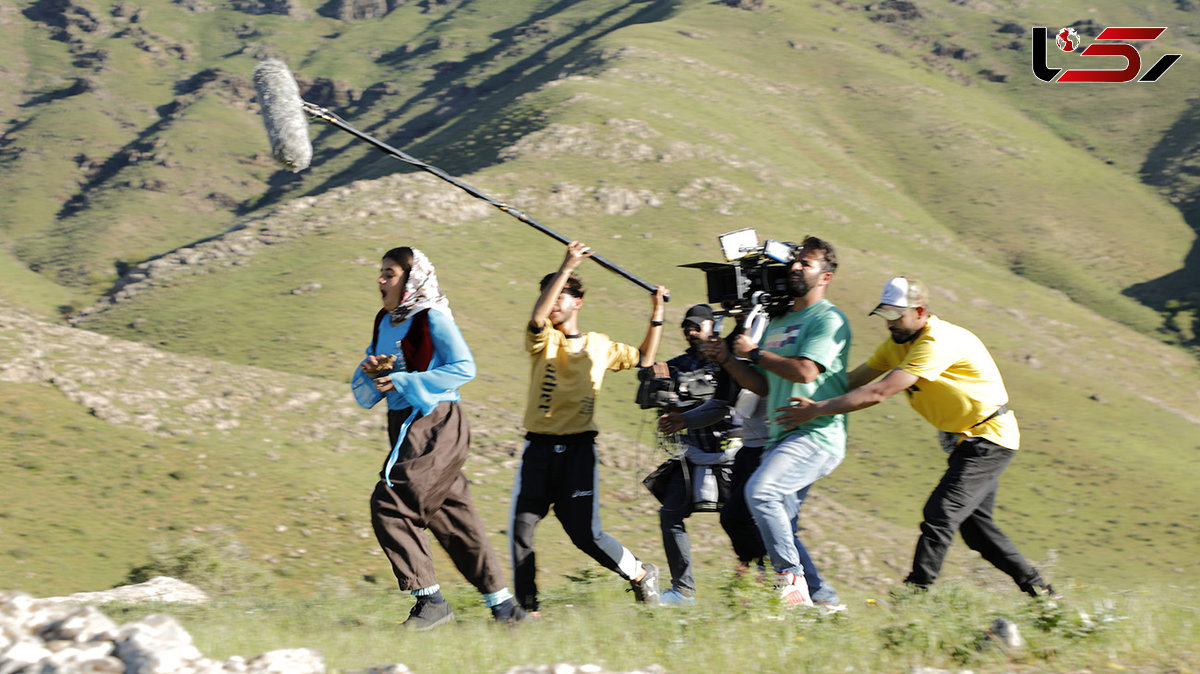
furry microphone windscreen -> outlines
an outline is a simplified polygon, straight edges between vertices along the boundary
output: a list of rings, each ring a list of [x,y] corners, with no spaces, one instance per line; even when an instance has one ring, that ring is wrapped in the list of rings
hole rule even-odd
[[[303,109],[299,88],[284,62],[272,59],[260,62],[253,72],[253,83],[259,100],[260,110],[269,139],[273,157],[285,168],[297,173],[308,167],[312,157],[312,147],[308,134],[308,119]]]

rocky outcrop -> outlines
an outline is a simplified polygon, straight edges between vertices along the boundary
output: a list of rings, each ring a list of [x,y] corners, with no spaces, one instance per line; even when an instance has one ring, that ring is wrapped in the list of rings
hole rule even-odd
[[[0,593],[0,672],[37,674],[324,674],[327,670],[320,652],[310,648],[280,649],[250,657],[234,656],[221,661],[208,658],[194,645],[192,637],[174,617],[160,613],[120,626],[98,609],[81,601],[170,601],[170,594],[147,595],[144,588],[130,586],[103,593],[83,593],[62,598],[40,599],[15,591]],[[506,674],[614,674],[596,665],[557,664],[511,667]],[[352,674],[405,674],[411,671],[405,664],[389,664],[357,669]],[[180,590],[180,581],[166,578],[155,578],[156,587]],[[628,674],[665,674],[665,669],[656,664]]]
[[[174,617],[157,614],[120,626],[95,607],[77,602],[35,598],[23,592],[0,593],[0,671],[7,672],[122,674],[127,672],[141,674],[237,673],[248,674],[323,674],[326,669],[320,653],[306,648],[271,651],[249,658],[235,656],[222,661],[206,658],[194,644],[191,636]]]
[[[134,604],[150,602],[162,603],[203,604],[210,600],[209,596],[201,589],[187,582],[164,576],[158,576],[142,583],[123,586],[109,590],[89,592],[80,592],[61,597],[46,598],[42,601],[50,602],[87,604],[100,604],[117,602]]]
[[[396,7],[396,0],[332,0],[317,11],[321,15],[345,21],[352,21],[374,19],[383,17]]]
[[[307,18],[308,15],[297,0],[232,0],[230,4],[231,8],[237,11],[253,15],[281,15],[293,18]]]
[[[70,0],[39,0],[24,10],[24,17],[50,27],[50,35],[52,39],[70,43],[79,41],[82,36],[107,32],[110,28],[99,10],[87,4]]]

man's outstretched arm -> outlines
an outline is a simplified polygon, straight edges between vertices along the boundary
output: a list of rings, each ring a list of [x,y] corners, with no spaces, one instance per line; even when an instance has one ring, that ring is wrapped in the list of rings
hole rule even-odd
[[[878,404],[918,382],[917,376],[898,368],[891,371],[881,380],[854,388],[843,395],[820,401],[816,401],[802,397],[788,398],[792,405],[776,409],[775,421],[785,428],[791,428],[808,422],[818,417],[852,412]],[[858,374],[860,378],[867,374],[858,372],[865,366],[860,366],[851,375]]]

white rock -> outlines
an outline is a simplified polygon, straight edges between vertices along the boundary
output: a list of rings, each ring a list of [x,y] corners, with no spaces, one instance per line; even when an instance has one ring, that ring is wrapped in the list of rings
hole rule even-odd
[[[158,576],[140,584],[128,585],[104,591],[77,593],[63,597],[48,598],[42,601],[85,603],[139,603],[152,602],[198,604],[207,603],[210,599],[206,593],[195,586],[180,580],[163,576]]]
[[[12,674],[50,657],[53,653],[47,649],[37,640],[33,638],[24,638],[15,642],[0,654],[0,674]]]
[[[319,652],[308,648],[300,648],[271,651],[257,656],[248,661],[246,671],[251,674],[324,674],[326,670],[322,657]]]

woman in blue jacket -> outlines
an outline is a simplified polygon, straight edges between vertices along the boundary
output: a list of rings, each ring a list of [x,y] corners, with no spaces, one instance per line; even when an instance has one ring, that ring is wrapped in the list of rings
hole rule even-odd
[[[468,482],[462,471],[469,450],[470,432],[468,422],[459,405],[459,387],[474,378],[476,371],[473,357],[453,319],[447,299],[438,286],[435,270],[421,250],[401,246],[387,252],[382,260],[378,282],[383,308],[376,317],[372,341],[351,383],[358,404],[368,409],[386,398],[388,410],[388,430],[391,449],[371,499],[372,523],[376,537],[390,562],[401,589],[410,591],[418,600],[403,625],[423,631],[454,620],[453,613],[437,582],[426,529],[431,532],[449,555],[457,568],[480,592],[497,620],[519,620],[523,615],[504,583],[502,567],[469,494]]]

